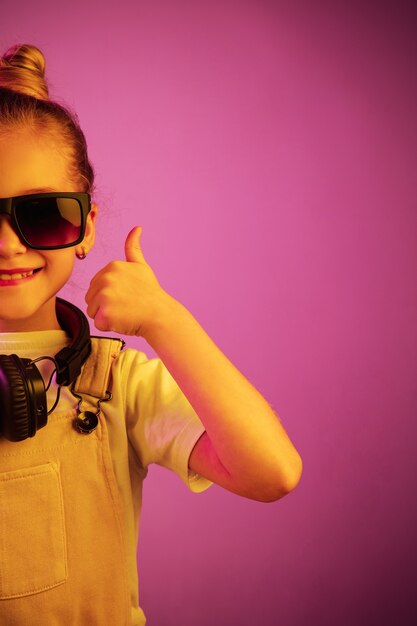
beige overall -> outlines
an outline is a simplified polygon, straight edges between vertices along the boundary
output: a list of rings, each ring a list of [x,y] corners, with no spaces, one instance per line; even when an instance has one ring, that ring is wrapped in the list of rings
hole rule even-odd
[[[35,437],[21,442],[10,442],[0,437],[0,626],[126,626],[131,623],[128,571],[122,526],[122,511],[110,453],[106,421],[100,418],[98,428],[89,435],[79,433],[73,426],[77,403],[74,398],[74,411],[69,413],[54,412],[50,415],[46,426],[38,431]]]

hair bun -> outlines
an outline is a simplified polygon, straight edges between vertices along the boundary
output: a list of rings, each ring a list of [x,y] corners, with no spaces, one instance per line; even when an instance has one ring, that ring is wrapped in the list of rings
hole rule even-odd
[[[0,85],[16,91],[42,99],[48,99],[49,94],[47,84],[45,78],[45,59],[41,51],[36,46],[29,44],[16,44],[8,49],[3,55],[0,60]]]

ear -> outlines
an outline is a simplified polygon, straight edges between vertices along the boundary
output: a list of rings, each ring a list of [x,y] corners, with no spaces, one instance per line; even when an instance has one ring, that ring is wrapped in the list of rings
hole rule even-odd
[[[82,253],[82,247],[87,254],[91,250],[94,244],[95,238],[95,223],[98,211],[98,207],[95,203],[91,203],[91,209],[87,216],[85,232],[84,238],[82,242],[76,247],[76,253]]]

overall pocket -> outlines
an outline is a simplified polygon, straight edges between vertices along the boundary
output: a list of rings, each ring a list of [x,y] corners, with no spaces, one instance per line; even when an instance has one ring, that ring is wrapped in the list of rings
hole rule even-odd
[[[0,600],[32,595],[60,585],[67,580],[67,555],[62,490],[58,463],[49,462],[41,465],[0,473]]]

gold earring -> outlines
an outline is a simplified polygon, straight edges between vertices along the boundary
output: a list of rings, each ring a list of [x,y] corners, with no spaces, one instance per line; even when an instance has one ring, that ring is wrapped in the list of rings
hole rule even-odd
[[[80,253],[76,253],[76,257],[80,260],[84,260],[86,258],[87,254],[84,247],[81,248],[82,252]]]

